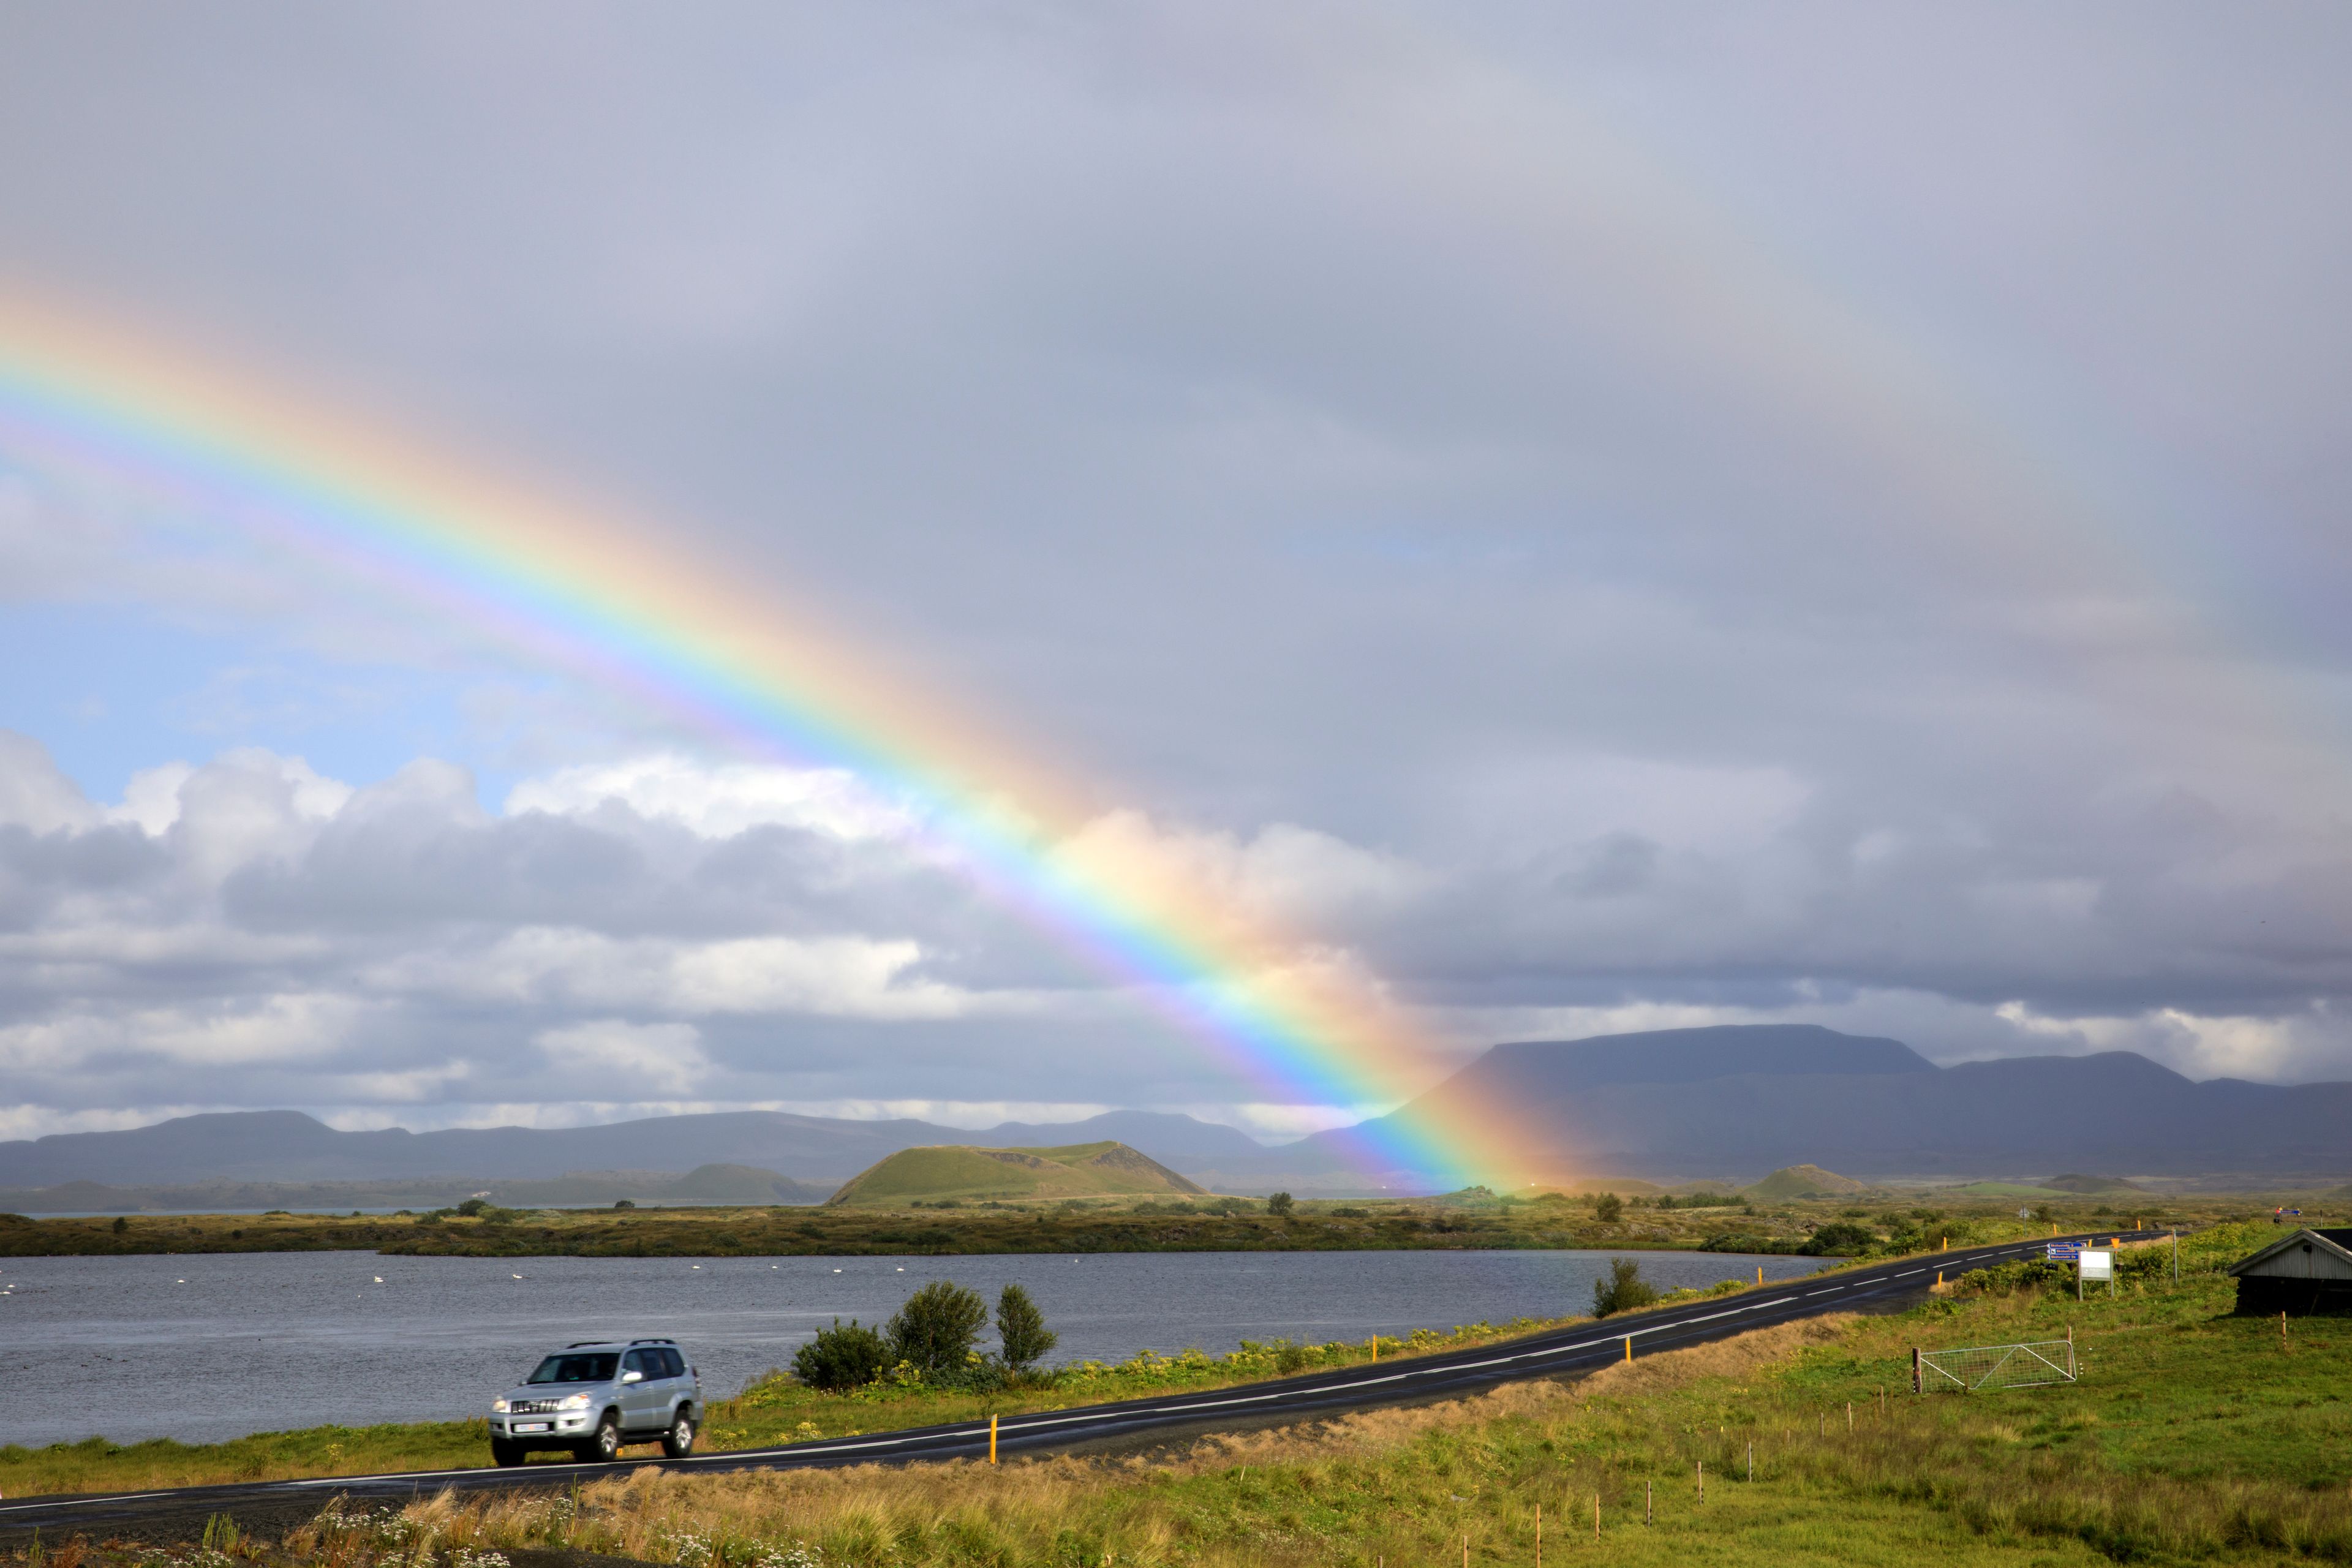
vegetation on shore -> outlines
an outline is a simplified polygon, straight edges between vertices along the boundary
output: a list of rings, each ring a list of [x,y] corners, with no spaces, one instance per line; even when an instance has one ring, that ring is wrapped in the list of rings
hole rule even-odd
[[[2332,1372],[2352,1350],[2352,1321],[2236,1319],[2222,1267],[2275,1233],[2266,1225],[2222,1227],[2186,1241],[2179,1286],[2160,1247],[2127,1258],[2114,1298],[2046,1289],[2033,1265],[1985,1271],[1899,1317],[1808,1321],[1608,1369],[1575,1384],[1528,1383],[1469,1400],[1234,1436],[1131,1457],[721,1476],[640,1473],[577,1490],[462,1504],[446,1496],[397,1513],[331,1512],[275,1542],[215,1536],[210,1552],[69,1543],[43,1568],[127,1568],[140,1562],[223,1568],[236,1559],[300,1568],[494,1568],[493,1556],[555,1547],[702,1568],[962,1564],[1243,1564],[1534,1562],[1539,1509],[1547,1553],[1623,1563],[2015,1563],[2352,1562],[2352,1400]],[[2072,1330],[2084,1369],[2079,1384],[1965,1394],[1911,1395],[1909,1350],[2063,1337]]]
[[[1476,1188],[1436,1199],[1276,1202],[1225,1196],[931,1204],[898,1210],[847,1205],[513,1210],[478,1200],[418,1215],[142,1215],[33,1219],[0,1215],[0,1257],[263,1251],[370,1250],[392,1255],[645,1257],[874,1256],[1208,1251],[1536,1248],[1743,1252],[1852,1256],[2002,1239],[2021,1233],[2013,1197],[1959,1199],[1932,1191],[1859,1199],[1743,1201],[1716,1195],[1496,1194]],[[2209,1225],[2268,1206],[2254,1199],[2123,1194],[2032,1204],[2031,1226]]]

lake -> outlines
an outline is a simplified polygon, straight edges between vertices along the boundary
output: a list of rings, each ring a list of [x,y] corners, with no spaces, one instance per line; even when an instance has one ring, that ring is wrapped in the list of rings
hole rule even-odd
[[[1592,1285],[1612,1255],[1599,1251],[1418,1251],[677,1259],[404,1258],[362,1253],[237,1254],[7,1259],[0,1268],[0,1368],[7,1390],[0,1441],[34,1446],[100,1435],[121,1442],[164,1436],[195,1442],[299,1426],[461,1418],[478,1414],[547,1349],[572,1341],[657,1334],[681,1341],[712,1398],[735,1393],[836,1317],[879,1323],[922,1281],[945,1278],[993,1296],[1008,1281],[1027,1287],[1061,1340],[1050,1361],[1123,1359],[1140,1349],[1230,1351],[1243,1339],[1318,1342],[1590,1310]],[[1663,1289],[1809,1273],[1819,1258],[1643,1252],[1642,1273]]]

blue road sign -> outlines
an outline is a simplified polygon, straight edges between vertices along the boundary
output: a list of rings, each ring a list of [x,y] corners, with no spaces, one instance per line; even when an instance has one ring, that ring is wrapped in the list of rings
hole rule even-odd
[[[2082,1244],[2077,1242],[2051,1242],[2046,1245],[2046,1258],[2049,1262],[2079,1262]]]

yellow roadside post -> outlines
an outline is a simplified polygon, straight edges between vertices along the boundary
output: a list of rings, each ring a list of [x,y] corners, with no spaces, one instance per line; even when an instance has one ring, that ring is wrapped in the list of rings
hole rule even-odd
[[[1624,1361],[1630,1363],[1633,1358],[1630,1334],[1624,1337],[1624,1347],[1625,1351]]]
[[[998,1416],[992,1414],[990,1417],[989,1433],[989,1463],[995,1465],[997,1460]]]

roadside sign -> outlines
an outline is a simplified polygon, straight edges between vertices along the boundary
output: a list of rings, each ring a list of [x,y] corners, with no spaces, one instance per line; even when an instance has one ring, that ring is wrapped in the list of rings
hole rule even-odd
[[[2084,1280],[2113,1280],[2112,1252],[2105,1250],[2082,1249],[2079,1254],[2080,1279]]]
[[[2053,1262],[2075,1262],[2082,1252],[2082,1244],[2074,1242],[2052,1242],[2046,1244],[2046,1260]]]

